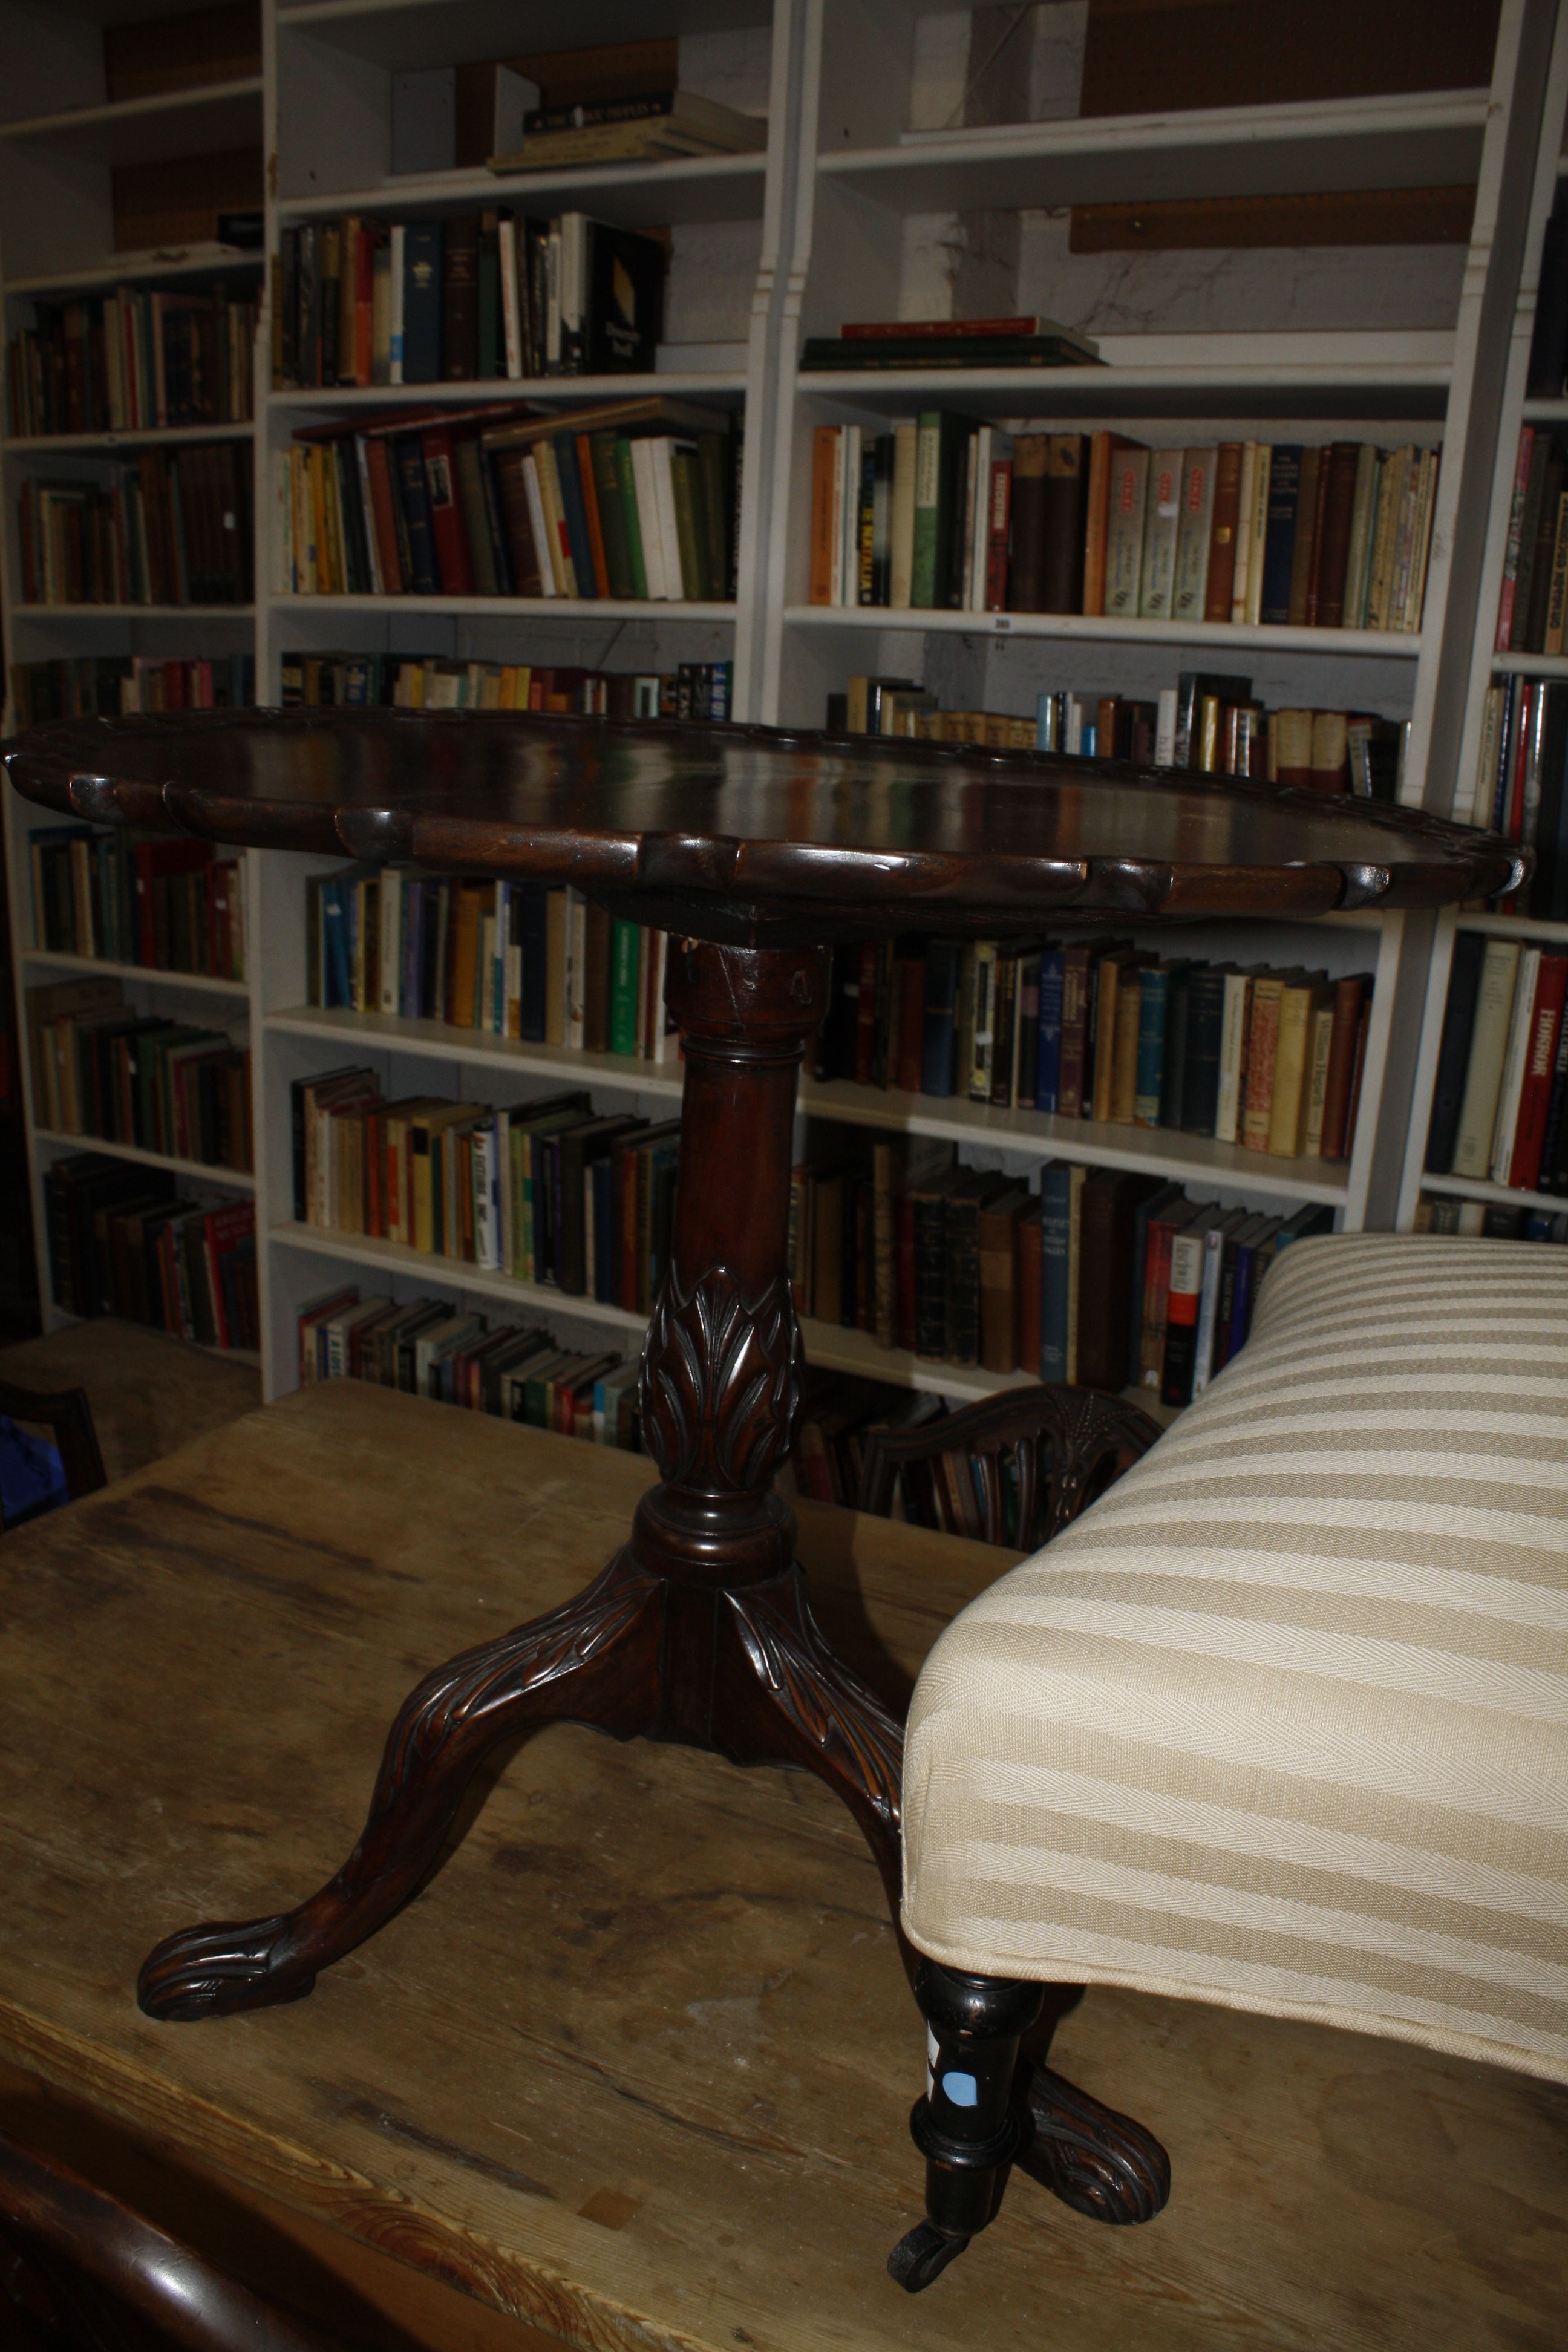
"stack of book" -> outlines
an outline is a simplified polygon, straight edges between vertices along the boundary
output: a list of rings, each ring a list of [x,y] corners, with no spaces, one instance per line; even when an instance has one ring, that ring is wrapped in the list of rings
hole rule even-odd
[[[89,1152],[57,1160],[43,1179],[53,1298],[58,1306],[80,1318],[114,1315],[161,1328],[179,1338],[212,1348],[256,1350],[260,1345],[254,1202],[183,1194],[172,1174]]]
[[[893,1138],[870,1147],[849,1138],[841,1152],[829,1146],[793,1171],[789,1265],[798,1311],[823,1323],[865,1331],[883,1347],[905,1349],[921,1360],[1119,1391],[1133,1382],[1154,1389],[1168,1404],[1184,1405],[1246,1341],[1258,1287],[1272,1256],[1292,1238],[1332,1224],[1326,1207],[1276,1215],[1196,1202],[1165,1179],[1049,1160],[1041,1169],[1037,1192],[1023,1181],[958,1165],[952,1145]]]
[[[721,601],[732,597],[738,460],[727,417],[687,404],[648,397],[540,418],[508,407],[397,413],[362,423],[300,427],[279,463],[283,583],[287,593]]]
[[[66,825],[29,832],[35,944],[43,950],[163,971],[238,981],[245,978],[244,895],[238,859],[216,855],[211,844],[126,829]]]
[[[966,369],[1071,366],[1097,363],[1100,345],[1091,338],[1047,318],[1013,316],[979,320],[865,321],[845,324],[838,337],[807,337],[799,362],[801,373],[942,367]]]
[[[1562,443],[1548,428],[1528,425],[1521,428],[1516,459],[1494,650],[1561,655],[1564,649],[1564,613],[1568,599],[1568,460]]]
[[[86,656],[11,665],[13,722],[18,728],[63,719],[187,709],[238,708],[255,701],[255,661],[252,653],[236,654],[226,657],[171,659],[142,656]]]
[[[251,597],[250,445],[227,442],[140,451],[134,462],[112,466],[108,481],[26,479],[21,487],[17,507],[23,602],[32,604],[223,605],[247,603]]]
[[[660,335],[666,248],[658,239],[600,223],[577,210],[538,221],[501,208],[454,219],[393,222],[354,216],[284,230],[274,276],[273,388],[410,384],[653,372]]]
[[[95,1137],[192,1163],[249,1172],[253,1165],[249,1053],[225,1030],[138,1013],[124,1002],[121,982],[106,977],[35,987],[26,991],[25,1012],[30,1044],[35,1118],[38,1127],[53,1134]]]
[[[208,289],[160,293],[121,287],[108,296],[35,304],[37,324],[11,341],[8,355],[11,433],[17,436],[113,432],[247,422],[253,415],[253,349],[259,308],[254,295],[221,281]]]
[[[1388,451],[1346,441],[1321,447],[1255,442],[1153,450],[1114,433],[1003,432],[955,415],[929,412],[878,435],[858,426],[818,427],[814,446],[809,594],[812,604],[1104,615],[1108,618],[1352,628],[1410,634],[1420,626],[1440,452],[1413,445]]]
[[[280,660],[282,704],[520,710],[633,719],[728,719],[731,709],[733,662],[681,663],[673,672],[615,673],[580,667],[457,660],[433,656],[284,651]]]
[[[307,1000],[312,1005],[425,1019],[534,1043],[661,1062],[678,1050],[662,1003],[668,934],[613,918],[575,891],[524,883],[434,876],[421,869],[371,866],[307,881]]]
[[[996,750],[1030,750],[1258,778],[1315,791],[1395,800],[1408,726],[1362,712],[1305,709],[1266,709],[1247,677],[1187,671],[1152,700],[1050,688],[1038,693],[1034,720],[1000,713],[941,710],[935,695],[901,677],[852,675],[846,692],[826,697],[826,730],[969,744]]]
[[[1522,908],[1538,919],[1568,922],[1568,684],[1510,674],[1494,679],[1484,698],[1472,811],[1474,821],[1535,850],[1535,866]]]
[[[1563,1018],[1568,985],[1568,940],[1537,946],[1461,929],[1456,935],[1425,1164],[1428,1173],[1497,1184],[1525,1192],[1568,1196],[1568,1024]]]
[[[1338,1160],[1351,1156],[1372,996],[1369,973],[1331,981],[1325,973],[1159,959],[1125,943],[1074,940],[1058,947],[995,940],[962,944],[910,937],[834,950],[834,995],[817,1043],[816,1077],[1072,1118],[1197,1134],[1267,1155]]]
[[[344,1067],[292,1085],[294,1201],[299,1222],[390,1242],[642,1314],[649,1312],[669,1255],[679,1122],[595,1115],[585,1089],[503,1108],[423,1096],[387,1101],[376,1073]]]
[[[530,110],[523,118],[521,146],[489,158],[489,168],[499,174],[619,162],[761,152],[767,143],[767,121],[694,92],[672,87],[615,98],[542,106]]]
[[[351,1377],[628,1451],[640,1451],[639,1361],[608,1350],[596,1355],[564,1349],[545,1325],[491,1324],[485,1315],[430,1297],[400,1303],[384,1295],[363,1298],[353,1286],[307,1304],[298,1318],[300,1383]]]

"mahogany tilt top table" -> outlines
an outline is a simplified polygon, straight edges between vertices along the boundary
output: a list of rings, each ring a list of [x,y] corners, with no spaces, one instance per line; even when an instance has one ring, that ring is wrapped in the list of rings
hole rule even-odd
[[[828,942],[916,930],[967,935],[1219,916],[1310,916],[1352,905],[1423,908],[1518,887],[1529,859],[1493,836],[1382,804],[1090,761],[768,730],[484,714],[290,710],[78,722],[34,730],[5,754],[13,783],[64,815],[185,832],[225,844],[324,852],[575,886],[618,915],[673,932],[667,994],[686,1053],[673,1256],[644,1345],[642,1427],[663,1477],[640,1501],[630,1542],[578,1600],[437,1668],[409,1696],[390,1731],[363,1834],[338,1874],[290,1913],[174,1934],[143,1965],[138,1997],[150,2016],[184,2021],[293,2000],[410,1899],[433,1866],[471,1776],[490,1748],[530,1726],[561,1719],[815,1771],[848,1804],[873,1850],[898,1918],[901,1727],[835,1657],[813,1622],[795,1554],[795,1517],[770,1486],[792,1437],[801,1357],[785,1254],[796,1072],[827,1004]],[[1053,2076],[1034,2112],[1082,2161],[1062,2194],[1105,2219],[1142,2219],[1163,2200],[1158,2145]]]

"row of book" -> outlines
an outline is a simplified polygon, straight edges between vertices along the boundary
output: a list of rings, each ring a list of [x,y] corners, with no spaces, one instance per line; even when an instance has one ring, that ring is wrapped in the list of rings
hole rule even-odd
[[[24,1003],[31,1055],[35,1118],[40,1128],[53,1134],[91,1137],[193,1163],[248,1172],[254,1165],[249,1053],[223,1029],[141,1013],[126,1003],[119,979],[91,978],[27,989]]]
[[[988,425],[933,410],[878,435],[854,425],[817,427],[813,454],[809,598],[814,604],[1101,614],[1110,618],[1344,627],[1410,634],[1420,627],[1440,452],[1411,445],[1388,451],[1348,442],[1315,446],[1233,441],[1212,447],[1153,450],[1110,432],[1005,434]]]
[[[213,1348],[255,1351],[259,1346],[255,1203],[184,1193],[170,1173],[88,1151],[61,1158],[47,1169],[42,1187],[55,1304],[85,1319],[109,1314],[153,1326],[183,1339]]]
[[[1568,940],[1538,946],[1462,929],[1456,933],[1425,1162],[1427,1172],[1491,1182],[1526,1192],[1568,1195]]]
[[[505,207],[448,219],[391,222],[355,215],[285,229],[274,270],[273,388],[515,381],[548,376],[653,372],[661,329],[667,246],[655,237],[607,226],[577,210],[538,221]]]
[[[1568,458],[1561,440],[1548,428],[1526,425],[1521,430],[1513,479],[1494,649],[1500,654],[1513,652],[1560,654],[1564,650],[1564,617],[1568,604]]]
[[[639,1357],[625,1359],[613,1349],[595,1354],[563,1349],[546,1325],[492,1324],[485,1314],[430,1297],[400,1303],[383,1294],[363,1299],[355,1285],[307,1303],[297,1318],[300,1384],[338,1378],[353,1378],[624,1450],[640,1451]]]
[[[241,866],[235,856],[218,856],[211,844],[117,828],[67,825],[36,829],[29,835],[35,944],[40,949],[164,971],[240,981],[245,978],[244,898]]]
[[[224,657],[169,658],[141,656],[89,656],[12,664],[10,672],[13,723],[17,728],[65,719],[189,709],[238,708],[255,704],[255,655],[238,653]]]
[[[229,442],[139,451],[133,461],[113,465],[107,480],[24,480],[17,506],[23,602],[42,604],[230,604],[248,602],[251,595],[250,445]]]
[[[1136,1382],[1176,1406],[1186,1404],[1247,1340],[1258,1288],[1271,1259],[1291,1239],[1331,1226],[1332,1212],[1321,1207],[1278,1214],[1194,1202],[1180,1185],[1160,1177],[1047,1161],[1036,1189],[1024,1181],[958,1165],[952,1147],[933,1140],[890,1139],[841,1156],[828,1152],[795,1167],[791,1183],[790,1270],[798,1312],[822,1323],[865,1331],[882,1347],[904,1349],[921,1360],[1119,1391]]]
[[[1084,696],[1067,688],[1039,691],[1034,720],[1007,714],[941,710],[937,696],[904,677],[851,676],[846,692],[826,698],[826,730],[1126,761],[1132,763],[1254,777],[1315,791],[1395,800],[1408,725],[1362,712],[1292,708],[1268,711],[1245,676],[1187,672],[1151,700],[1117,695]]]
[[[1448,1195],[1423,1193],[1418,1200],[1411,1228],[1415,1232],[1474,1238],[1483,1237],[1557,1244],[1568,1243],[1568,1211],[1557,1212],[1522,1205],[1473,1202]]]
[[[283,586],[288,593],[707,601],[732,598],[736,457],[726,419],[687,404],[651,397],[588,408],[567,419],[481,410],[300,427],[279,463]]]
[[[25,436],[183,427],[247,422],[254,409],[254,346],[259,306],[253,293],[222,280],[208,289],[168,293],[121,287],[106,296],[35,304],[36,324],[11,341],[8,353],[11,433]]]
[[[658,161],[690,155],[755,152],[766,146],[766,118],[744,113],[705,96],[678,88],[665,88],[610,98],[531,108],[523,118],[521,144],[489,158],[491,171],[507,173],[626,161]]]
[[[1347,1159],[1352,1151],[1372,998],[1371,974],[1331,980],[1324,973],[1156,959],[1151,952],[1103,940],[1017,948],[1005,941],[956,942],[910,938],[834,949],[833,993],[816,1047],[816,1077],[1074,1118],[1198,1134],[1270,1156]]]
[[[1523,909],[1538,919],[1568,921],[1568,684],[1510,674],[1493,679],[1484,697],[1472,811],[1474,821],[1535,850],[1535,868],[1523,898]]]
[[[387,1100],[374,1071],[346,1066],[291,1086],[294,1205],[298,1222],[338,1232],[363,1234],[645,1315],[650,1311],[670,1255],[679,1122],[595,1115],[587,1090],[576,1089],[505,1108],[425,1096]]]
[[[385,866],[353,867],[306,880],[307,1001],[312,1005],[425,1019],[522,1041],[660,1062],[676,1048],[663,1004],[668,934],[612,917],[574,890],[501,880],[483,880]]]
[[[280,661],[281,700],[284,706],[371,706],[417,709],[469,709],[572,713],[617,719],[729,719],[732,709],[732,661],[682,663],[673,671],[615,673],[570,666],[508,664],[414,656],[284,651]]]

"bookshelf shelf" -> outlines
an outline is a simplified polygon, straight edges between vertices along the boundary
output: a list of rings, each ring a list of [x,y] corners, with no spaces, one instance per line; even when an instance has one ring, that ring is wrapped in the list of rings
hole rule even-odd
[[[1191,624],[1068,614],[964,612],[935,608],[795,604],[785,608],[783,620],[791,627],[904,630],[997,638],[1038,637],[1113,643],[1212,646],[1216,653],[1255,649],[1417,661],[1424,647],[1420,634],[1194,622]]]
[[[291,1219],[273,1223],[268,1238],[286,1246],[347,1263],[380,1268],[389,1274],[408,1275],[530,1308],[570,1316],[621,1332],[640,1335],[646,1330],[647,1317],[585,1296],[567,1293],[553,1286],[523,1282],[505,1273],[388,1240],[313,1225]]]
[[[819,177],[898,212],[915,213],[1029,207],[1455,184],[1477,178],[1489,93],[1461,90],[1270,106],[1055,121],[912,140],[906,143],[819,154]]]
[[[1207,1182],[1278,1198],[1343,1206],[1348,1193],[1347,1166],[1317,1159],[1277,1160],[1199,1136],[1012,1110],[805,1076],[799,1085],[797,1107],[806,1116],[852,1127],[937,1138],[963,1146],[998,1149]],[[455,1063],[679,1099],[683,1083],[679,1061],[652,1064],[626,1056],[583,1053],[504,1039],[434,1022],[300,1006],[266,1016],[265,1027],[275,1034],[315,1038],[361,1048],[377,1046]]]
[[[1568,922],[1480,910],[1463,910],[1456,918],[1456,929],[1478,931],[1489,936],[1518,939],[1527,943],[1568,940]]]
[[[1538,678],[1568,678],[1568,656],[1515,652],[1493,652],[1489,667],[1493,674],[1510,673]]]
[[[254,425],[248,422],[185,426],[6,437],[3,446],[8,457],[20,457],[102,453],[111,456],[120,449],[218,442],[247,442],[253,438]]]
[[[267,396],[268,408],[278,411],[327,409],[351,415],[362,410],[375,411],[447,405],[462,406],[509,399],[522,404],[573,404],[648,397],[710,399],[731,406],[745,398],[746,380],[742,371],[673,371],[650,373],[486,380],[403,385],[344,385],[273,390]]]
[[[1422,1171],[1421,1190],[1487,1203],[1548,1211],[1553,1213],[1568,1213],[1568,1198],[1519,1190],[1485,1181],[1462,1179],[1449,1175],[1435,1175]]]
[[[753,152],[507,174],[468,171],[387,178],[374,186],[322,194],[283,193],[278,202],[283,221],[305,221],[342,215],[445,216],[495,204],[519,203],[540,214],[570,207],[585,209],[614,226],[639,228],[761,218],[766,156]]]
[[[1533,397],[1524,400],[1521,415],[1524,422],[1568,422],[1568,397]]]
[[[194,616],[204,623],[215,619],[230,624],[253,622],[257,607],[252,604],[185,605],[117,604],[56,604],[18,602],[11,607],[15,619],[47,624],[59,622],[141,620],[189,622]]]
[[[1440,362],[1386,365],[1089,365],[1056,368],[802,370],[797,380],[801,394],[890,415],[945,409],[995,419],[1047,415],[1055,422],[1094,417],[1194,419],[1441,419],[1447,411],[1452,369]]]
[[[24,298],[83,293],[129,283],[156,283],[195,276],[205,277],[261,270],[265,262],[261,253],[226,247],[196,248],[171,247],[163,251],[106,255],[100,261],[81,268],[6,279],[5,294]]]
[[[89,157],[95,163],[121,166],[235,147],[259,141],[261,135],[263,79],[258,76],[113,103],[80,108],[0,124],[0,140],[11,146],[39,148],[54,153]]]
[[[142,1165],[167,1171],[192,1181],[215,1183],[224,1188],[250,1192],[257,1187],[254,1173],[179,1158],[91,1135],[74,1135],[39,1128],[34,1130],[38,1143],[55,1152],[100,1152]]]
[[[224,997],[249,1005],[249,983],[214,976],[185,973],[103,959],[23,946],[19,950],[20,958],[30,966],[42,970],[109,977]]]
[[[299,31],[394,71],[522,53],[549,47],[563,34],[560,9],[549,0],[279,0],[279,27]],[[575,0],[568,23],[573,44],[592,45],[666,36],[673,29],[707,29],[766,24],[771,0]]]
[[[733,625],[737,612],[733,604],[641,600],[397,595],[298,593],[279,592],[268,600],[274,610],[300,614],[315,611],[371,614],[419,613],[464,616],[527,618],[530,622],[603,620],[608,621],[668,620],[712,625]]]

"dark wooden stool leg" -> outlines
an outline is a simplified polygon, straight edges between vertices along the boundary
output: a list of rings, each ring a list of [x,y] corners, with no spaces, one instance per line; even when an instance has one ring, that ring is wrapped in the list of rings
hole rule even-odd
[[[372,1935],[412,1898],[434,1865],[473,1774],[491,1749],[532,1725],[578,1719],[625,1739],[648,1730],[648,1694],[657,1685],[664,1590],[621,1554],[589,1589],[559,1610],[449,1661],[420,1684],[401,1708],[386,1741],[364,1831],[344,1867],[312,1897],[289,1912],[242,1923],[202,1925],[170,1937],[149,1956],[138,1977],[138,2003],[152,2018],[185,2021],[292,2000],[311,1991],[316,1975]]]
[[[913,1985],[929,2029],[928,2089],[910,2115],[910,2132],[926,2162],[926,2219],[903,2237],[888,2260],[889,2273],[910,2293],[921,2292],[989,2224],[998,2209],[1011,2165],[1027,2144],[1032,2126],[1027,2108],[1016,2093],[1020,2038],[1041,2011],[1040,1985],[961,1973],[922,1958],[916,1969]]]

